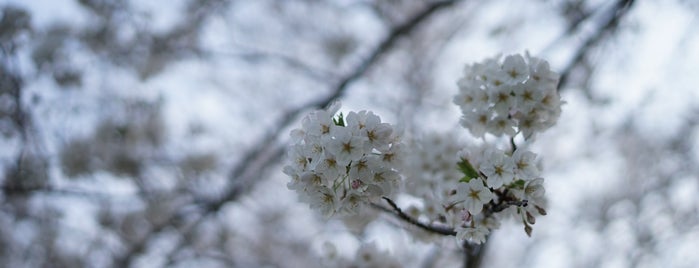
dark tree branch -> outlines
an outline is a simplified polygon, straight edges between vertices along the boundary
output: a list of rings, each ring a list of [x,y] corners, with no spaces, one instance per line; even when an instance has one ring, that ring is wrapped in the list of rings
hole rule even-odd
[[[391,209],[372,203],[372,207],[391,214],[410,224],[432,233],[448,236],[456,236],[456,232],[450,228],[421,223],[417,220],[406,214],[396,205],[394,201],[386,197],[382,198],[390,205]]]
[[[445,235],[456,235],[456,233],[453,229],[421,223],[416,219],[406,214],[390,199],[386,197],[382,197],[390,205],[391,209],[375,204],[371,204],[372,207],[387,213],[392,214],[401,219],[411,224],[429,232]],[[489,203],[484,205],[483,213],[487,217],[495,213],[500,212],[511,206],[526,207],[529,201],[525,200],[515,200],[511,197],[497,191],[493,191],[498,195],[499,202],[492,201]]]
[[[618,0],[607,12],[606,16],[603,19],[596,31],[587,38],[576,51],[571,60],[561,73],[560,80],[558,86],[559,91],[567,85],[570,75],[574,69],[584,63],[585,59],[592,48],[596,46],[607,37],[608,37],[618,28],[620,20],[629,12],[635,0]]]

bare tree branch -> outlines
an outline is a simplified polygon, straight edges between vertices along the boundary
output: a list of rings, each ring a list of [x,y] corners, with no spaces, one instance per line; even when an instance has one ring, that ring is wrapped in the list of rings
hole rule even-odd
[[[576,51],[571,60],[561,73],[558,89],[559,91],[566,86],[569,81],[569,78],[572,72],[576,67],[582,65],[591,49],[597,45],[606,38],[611,36],[612,33],[618,28],[620,20],[629,12],[635,0],[618,0],[607,12],[606,16],[603,19],[596,31],[587,38]]]

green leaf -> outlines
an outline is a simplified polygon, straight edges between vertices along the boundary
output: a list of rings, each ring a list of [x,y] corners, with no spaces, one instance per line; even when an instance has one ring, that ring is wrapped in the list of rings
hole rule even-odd
[[[341,113],[335,118],[333,118],[333,121],[336,126],[340,126],[345,127],[345,125],[344,118],[342,113]]]
[[[526,183],[524,180],[519,179],[517,180],[516,180],[509,185],[508,188],[523,189]]]
[[[479,177],[479,174],[467,159],[462,159],[461,161],[457,163],[459,170],[466,176],[459,181],[467,182],[471,180],[470,179]]]

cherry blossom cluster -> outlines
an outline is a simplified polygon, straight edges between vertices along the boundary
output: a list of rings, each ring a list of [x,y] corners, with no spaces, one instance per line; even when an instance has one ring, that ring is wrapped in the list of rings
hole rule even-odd
[[[284,167],[284,172],[292,178],[288,188],[299,193],[301,201],[308,203],[312,209],[320,211],[324,216],[355,214],[366,203],[376,201],[384,196],[392,196],[400,178],[397,168],[402,156],[402,146],[391,124],[381,122],[380,117],[369,111],[349,112],[345,118],[342,114],[335,116],[340,107],[340,103],[335,103],[326,110],[314,111],[302,119],[302,128],[293,130],[291,134],[293,143],[288,152],[289,164]]]
[[[284,172],[292,178],[287,187],[299,193],[301,200],[326,216],[344,216],[356,214],[369,204],[376,210],[387,212],[427,233],[443,235],[455,235],[460,246],[484,243],[491,231],[498,228],[503,220],[512,219],[523,224],[526,234],[530,235],[537,216],[546,215],[545,189],[537,155],[526,148],[536,134],[555,124],[561,112],[561,100],[557,92],[558,74],[550,70],[548,62],[525,54],[491,58],[465,67],[465,76],[458,81],[459,91],[454,100],[463,113],[461,123],[474,136],[483,138],[478,146],[463,146],[455,134],[428,134],[408,144],[408,150],[390,124],[382,123],[380,118],[371,112],[363,111],[336,115],[340,107],[337,103],[325,110],[312,112],[303,119],[302,127],[291,132],[292,144],[288,151],[289,164],[284,167]],[[358,250],[357,260],[368,261],[359,267],[390,267],[391,262],[374,265],[379,251],[371,244]],[[401,177],[405,177],[402,186],[404,193],[420,199],[420,203],[403,210],[391,199],[396,193]],[[507,137],[508,144],[499,144],[506,139],[486,139],[486,132],[498,137]],[[522,134],[524,143],[517,146],[515,137]],[[341,257],[333,266],[344,267]],[[380,204],[383,198],[389,207]]]
[[[526,139],[532,138],[534,133],[547,129],[557,121],[561,111],[560,107],[561,101],[556,89],[559,78],[558,74],[550,70],[549,65],[546,61],[529,55],[524,56],[517,54],[507,56],[501,61],[500,56],[487,59],[482,62],[471,65],[466,65],[463,76],[458,82],[459,92],[452,101],[462,109],[461,124],[470,130],[471,134],[477,137],[482,137],[486,133],[490,133],[496,136],[508,135],[513,136],[520,131]]]
[[[465,67],[465,76],[458,82],[459,92],[453,101],[461,108],[463,114],[462,123],[474,136],[483,136],[486,132],[498,136],[508,136],[511,143],[507,152],[485,142],[480,150],[464,150],[461,154],[458,164],[459,169],[464,175],[456,189],[452,190],[446,208],[459,212],[462,217],[458,220],[455,229],[458,239],[478,244],[484,242],[491,229],[497,228],[501,219],[513,217],[524,225],[525,232],[530,235],[537,215],[546,215],[543,182],[536,160],[536,154],[521,147],[517,148],[514,137],[521,132],[527,141],[537,133],[547,129],[555,123],[560,115],[562,102],[557,92],[558,74],[550,70],[548,62],[528,55],[508,55],[501,63],[500,56]]]
[[[512,218],[523,223],[526,234],[531,234],[536,215],[546,215],[543,183],[537,163],[536,154],[527,150],[520,148],[511,153],[490,147],[461,153],[461,160],[458,165],[464,176],[458,186],[452,190],[451,195],[448,199],[448,208],[462,216],[455,227],[458,239],[478,244],[484,242],[490,230],[498,228],[501,220]]]
[[[420,146],[414,146],[412,155],[405,158],[406,164],[405,192],[422,200],[421,207],[413,206],[408,210],[410,215],[434,226],[443,226],[454,229],[460,242],[467,241],[478,244],[484,242],[490,231],[499,227],[502,220],[513,218],[524,223],[526,233],[531,234],[531,224],[534,224],[536,215],[545,215],[543,179],[540,175],[536,154],[522,148],[517,149],[513,152],[508,152],[484,145],[465,148],[454,141],[454,135],[435,134],[422,137]]]
[[[483,243],[492,230],[498,228],[504,219],[514,219],[524,225],[525,232],[530,235],[537,216],[546,214],[543,182],[536,154],[526,149],[526,146],[516,146],[514,137],[521,133],[525,139],[525,145],[535,134],[548,128],[555,123],[561,111],[561,101],[557,91],[558,75],[550,70],[547,61],[528,56],[512,55],[501,61],[499,56],[466,67],[465,76],[458,82],[459,92],[454,100],[464,114],[461,122],[473,135],[483,137],[487,132],[499,137],[506,136],[510,142],[507,151],[485,139],[481,145],[466,147],[458,143],[454,134],[431,134],[411,143],[411,155],[405,158],[405,192],[422,200],[421,205],[408,208],[408,214],[431,226],[446,227],[454,230],[460,244],[466,241],[475,244]]]

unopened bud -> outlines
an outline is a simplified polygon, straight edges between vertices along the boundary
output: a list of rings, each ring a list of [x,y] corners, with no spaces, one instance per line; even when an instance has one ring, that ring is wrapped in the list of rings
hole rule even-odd
[[[360,188],[363,184],[363,182],[359,180],[356,180],[352,181],[351,185],[352,189],[356,190],[356,189]]]
[[[535,207],[540,215],[547,215],[547,214],[546,210],[538,206],[535,206]]]
[[[526,212],[526,219],[528,223],[533,225],[534,223],[535,225],[536,220],[534,216],[531,213],[527,212]]]
[[[531,234],[533,230],[531,226],[530,226],[525,223],[525,225],[524,229],[526,233],[530,238],[531,236]]]
[[[467,210],[463,210],[462,213],[463,213],[462,216],[462,221],[465,222],[470,222],[472,218],[472,214],[468,211]]]

